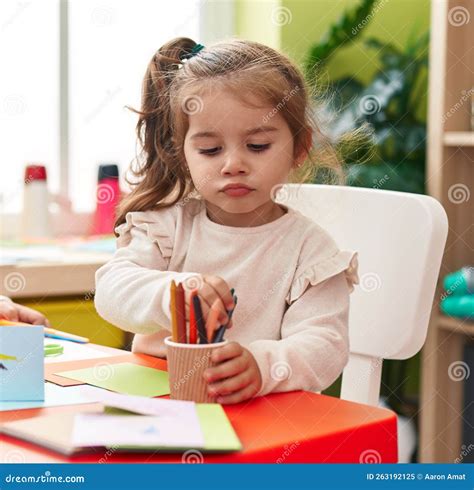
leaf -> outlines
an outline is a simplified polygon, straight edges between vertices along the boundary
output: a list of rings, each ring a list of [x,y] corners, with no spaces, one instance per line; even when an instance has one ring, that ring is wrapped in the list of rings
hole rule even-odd
[[[320,68],[329,58],[335,50],[358,37],[368,24],[370,20],[369,14],[370,14],[374,5],[379,0],[364,0],[353,10],[345,11],[336,22],[332,24],[322,37],[320,41],[312,46],[305,64],[305,71],[309,80],[312,80],[315,70]]]

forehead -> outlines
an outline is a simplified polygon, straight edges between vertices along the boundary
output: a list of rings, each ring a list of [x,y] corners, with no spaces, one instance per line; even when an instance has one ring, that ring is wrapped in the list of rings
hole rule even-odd
[[[270,103],[249,92],[238,95],[231,90],[215,88],[183,97],[183,110],[188,113],[189,130],[196,131],[216,130],[222,132],[228,131],[242,133],[252,128],[263,126],[281,127],[285,122],[281,115],[273,112],[273,107]],[[187,111],[186,106],[191,107],[193,104],[194,110]]]

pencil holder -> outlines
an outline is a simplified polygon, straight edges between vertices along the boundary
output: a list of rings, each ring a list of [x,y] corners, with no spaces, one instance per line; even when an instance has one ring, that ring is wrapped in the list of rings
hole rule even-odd
[[[167,347],[167,356],[170,391],[170,399],[193,401],[199,403],[214,403],[215,399],[209,396],[207,392],[208,384],[202,375],[206,369],[214,365],[211,361],[211,355],[213,350],[227,344],[227,340],[218,343],[206,344],[193,344],[177,343],[172,341],[170,336],[164,340]]]

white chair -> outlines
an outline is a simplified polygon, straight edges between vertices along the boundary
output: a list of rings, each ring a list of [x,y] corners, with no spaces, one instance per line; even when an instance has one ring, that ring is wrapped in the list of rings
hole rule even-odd
[[[349,330],[350,334],[350,356],[342,377],[341,398],[376,406],[379,402],[382,366],[383,359],[407,359],[421,350],[426,338],[428,325],[448,229],[448,221],[444,209],[438,201],[429,196],[384,190],[338,186],[307,184],[285,184],[277,194],[276,201],[296,209],[316,222],[332,235],[340,249],[358,250],[360,283],[351,295]]]

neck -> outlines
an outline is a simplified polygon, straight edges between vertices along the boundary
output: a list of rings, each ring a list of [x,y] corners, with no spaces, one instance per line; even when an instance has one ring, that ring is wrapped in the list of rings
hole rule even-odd
[[[270,201],[252,211],[245,213],[230,213],[223,210],[217,206],[208,202],[206,204],[207,215],[211,221],[222,225],[234,227],[253,227],[263,225],[271,222],[286,214],[287,210],[272,201]]]

